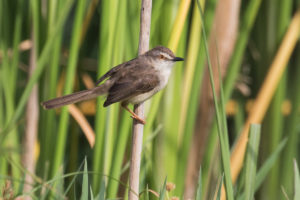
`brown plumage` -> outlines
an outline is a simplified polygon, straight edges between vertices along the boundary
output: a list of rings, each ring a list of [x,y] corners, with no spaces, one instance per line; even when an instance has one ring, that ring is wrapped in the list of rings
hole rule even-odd
[[[107,95],[106,101],[105,101],[103,106],[105,107],[117,102],[121,102],[123,107],[131,113],[132,117],[145,124],[145,121],[141,119],[126,107],[130,103],[137,104],[143,102],[165,87],[173,65],[177,61],[182,61],[182,58],[175,57],[172,51],[162,46],[159,46],[134,59],[114,67],[101,77],[96,83],[97,85],[104,81],[106,81],[100,85],[88,90],[85,90],[43,102],[42,105],[45,109],[49,109],[56,108],[81,101],[92,99],[102,95]]]

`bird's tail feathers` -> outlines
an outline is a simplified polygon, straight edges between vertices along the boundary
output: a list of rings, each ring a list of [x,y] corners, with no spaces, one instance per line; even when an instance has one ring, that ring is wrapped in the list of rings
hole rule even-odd
[[[80,91],[75,93],[63,96],[53,99],[46,101],[41,103],[44,108],[47,109],[57,108],[62,106],[71,104],[76,103],[82,101],[89,100],[97,97],[98,96],[106,94],[107,90],[107,86],[106,88],[105,85],[100,85],[100,86],[87,90]]]

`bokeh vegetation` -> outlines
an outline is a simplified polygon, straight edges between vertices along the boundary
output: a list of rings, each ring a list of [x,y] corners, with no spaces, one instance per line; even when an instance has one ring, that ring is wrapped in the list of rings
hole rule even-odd
[[[300,184],[297,163],[299,158],[300,108],[300,50],[299,45],[300,21],[299,0],[274,0],[226,1],[231,9],[223,8],[218,0],[169,0],[165,1],[153,0],[150,47],[161,45],[168,47],[178,56],[185,58],[185,62],[175,66],[167,88],[146,103],[146,120],[141,167],[140,186],[141,198],[151,198],[170,199],[174,197],[199,199],[224,198],[223,182],[229,199],[272,199],[299,199]],[[127,198],[132,118],[117,104],[103,109],[104,97],[55,110],[45,110],[39,105],[42,101],[75,91],[93,87],[97,79],[112,67],[137,56],[139,31],[140,1],[118,0],[88,0],[44,1],[0,0],[0,195],[0,199],[10,199],[23,196],[35,199],[93,198]],[[234,20],[222,21],[232,12],[238,13]],[[215,80],[215,102],[209,82]],[[223,32],[231,32],[230,38],[222,37]],[[271,67],[277,67],[278,73],[272,72]],[[224,47],[224,40],[230,43]],[[207,70],[210,65],[212,74]]]

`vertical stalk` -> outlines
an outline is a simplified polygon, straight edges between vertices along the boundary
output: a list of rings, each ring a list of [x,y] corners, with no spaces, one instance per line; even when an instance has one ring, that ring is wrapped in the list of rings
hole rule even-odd
[[[110,170],[109,172],[111,177],[115,178],[119,180],[121,175],[121,171],[123,160],[124,155],[131,131],[132,121],[128,112],[123,111],[119,119],[114,119],[115,123],[111,124],[115,127],[119,126],[116,130],[114,127],[114,132],[109,135],[113,138],[113,142],[111,150],[111,158]],[[119,9],[116,22],[116,26],[118,30],[115,34],[114,45],[113,50],[114,48],[114,65],[118,64],[124,61],[125,50],[131,52],[130,56],[136,54],[133,50],[127,49],[127,44],[131,42],[128,39],[129,34],[126,31],[127,27],[126,26],[128,18],[126,18],[128,11],[128,1],[119,1]],[[107,186],[107,198],[114,198],[117,196],[119,185],[119,183],[112,179],[109,179]],[[117,115],[119,114],[118,109],[116,109],[115,116],[118,117]],[[140,23],[135,23],[137,27]],[[137,40],[136,44],[139,42]]]
[[[10,127],[12,128],[6,131],[8,132],[1,132],[6,127],[9,122],[9,119],[14,115],[15,109],[15,84],[11,84],[11,78],[14,79],[15,77],[16,71],[13,64],[15,64],[15,59],[18,59],[17,55],[10,60],[9,52],[10,46],[12,39],[16,40],[16,34],[13,39],[12,36],[10,33],[12,23],[8,20],[12,19],[8,17],[10,12],[10,5],[9,1],[2,1],[0,7],[1,7],[0,12],[0,53],[0,65],[2,86],[2,93],[3,97],[2,100],[4,102],[3,111],[3,119],[2,124],[4,127],[0,131],[0,142],[2,148],[13,149],[19,152],[18,139],[18,131],[15,125]],[[1,172],[7,173],[10,171],[12,177],[21,177],[21,172],[16,166],[12,165],[10,166],[8,162],[1,160],[5,164],[1,164]],[[19,164],[20,162],[20,156],[16,153],[9,153],[8,157],[15,162]],[[18,182],[13,182],[13,189],[18,190],[20,185]],[[15,25],[16,31],[19,21],[20,15],[17,15],[15,19],[16,21]],[[5,134],[9,134],[9,137],[5,138]]]
[[[84,14],[85,8],[85,1],[80,0],[77,4],[76,13],[74,23],[72,39],[71,40],[70,55],[68,63],[64,94],[68,94],[72,92],[73,83],[75,75],[77,62],[79,53],[80,45],[80,33]],[[57,141],[52,168],[51,177],[54,177],[58,171],[63,162],[65,152],[65,148],[67,139],[67,132],[69,117],[67,107],[64,107],[61,112],[60,122],[58,128]]]
[[[267,132],[271,134],[266,134],[264,138],[264,143],[269,146],[268,150],[265,154],[269,154],[277,148],[280,143],[285,132],[284,126],[285,118],[282,114],[282,106],[285,99],[287,95],[287,86],[288,80],[287,73],[284,73],[274,95],[273,99],[268,112],[267,123]],[[270,19],[269,21],[274,26],[266,32],[269,32],[268,36],[270,39],[269,35],[273,34],[277,37],[273,39],[272,43],[269,48],[267,53],[271,54],[270,57],[274,55],[274,50],[270,49],[276,49],[280,43],[288,27],[288,25],[291,19],[291,13],[292,1],[290,0],[288,1],[278,1],[277,6],[272,6],[274,11],[270,13],[274,14],[270,16],[274,19]],[[281,169],[280,164],[281,160],[279,158],[274,165],[268,177],[264,188],[260,194],[261,197],[267,197],[271,199],[280,199],[284,198],[282,194],[279,194],[273,191],[279,190],[280,186],[282,185],[282,181],[280,178],[280,174]],[[268,196],[264,195],[264,191],[269,194]],[[268,5],[274,3],[275,2],[269,2]],[[288,190],[285,184],[286,192]],[[290,174],[291,178],[294,175]],[[292,165],[292,159],[291,162]]]
[[[130,200],[138,200],[139,198],[138,193],[139,195],[139,179],[140,165],[142,148],[143,136],[143,130],[144,126],[140,123],[134,120],[133,124],[132,139],[131,163],[130,167],[129,178],[129,184],[130,190],[128,196]],[[145,53],[149,48],[149,44],[151,20],[152,0],[142,0],[141,12],[140,21],[140,27],[139,50],[139,55]],[[144,104],[142,103],[134,106],[134,111],[139,117],[144,118]]]
[[[34,151],[35,143],[37,139],[38,129],[39,113],[38,90],[38,84],[36,83],[33,87],[31,92],[29,96],[28,102],[26,108],[26,127],[24,136],[23,140],[23,144],[22,163],[24,167],[29,173],[25,173],[25,182],[30,184],[24,184],[24,189],[22,190],[26,193],[32,190],[32,185],[34,182],[32,176],[29,174],[35,174],[35,169],[36,169],[34,157]],[[31,1],[32,17],[33,23],[31,36],[33,44],[32,48],[30,52],[30,60],[28,77],[31,78],[32,74],[37,67],[37,59],[39,48],[39,6],[38,1]],[[31,199],[28,195],[23,199]]]
[[[48,146],[53,146],[56,142],[56,135],[52,134],[56,132],[56,115],[55,110],[50,110],[46,112],[41,112],[40,129],[42,128],[44,132],[40,138],[41,146],[41,153],[39,161],[39,165],[40,165],[37,169],[37,174],[39,170],[43,171],[45,167],[44,163],[49,160],[51,164],[52,154],[52,149]],[[53,59],[49,60],[49,65],[46,69],[44,81],[43,89],[41,95],[43,99],[51,99],[56,97],[56,93],[59,71],[60,65],[62,40],[63,30],[57,37],[53,42],[54,45],[51,54]],[[58,19],[58,16],[61,15],[63,3],[62,1],[52,0],[49,4],[48,13],[49,13],[47,38],[49,38],[55,29],[55,25]]]
[[[38,90],[38,86],[39,85],[35,84],[29,97],[26,110],[26,129],[23,141],[23,149],[22,162],[25,169],[32,174],[35,174],[35,168],[34,151],[35,143],[37,139],[38,129],[39,113]],[[39,38],[35,38],[35,31],[33,31],[32,36],[32,41],[34,41],[34,44],[31,50],[30,60],[29,77],[31,77],[32,73],[36,68],[37,54],[37,50],[36,46],[37,44],[35,41]],[[34,183],[33,179],[31,175],[27,173],[25,176],[25,182],[30,184],[24,184],[24,192],[30,192],[32,189],[32,184]],[[26,196],[25,199],[29,199],[32,197]]]
[[[114,41],[116,37],[116,26],[117,18],[119,10],[119,1],[102,1],[101,5],[100,26],[99,32],[100,36],[99,45],[99,57],[98,72],[98,76],[100,76],[107,72],[113,64],[114,46]],[[112,152],[113,138],[114,133],[112,128],[113,124],[107,124],[111,120],[116,120],[115,114],[116,110],[115,105],[113,105],[107,109],[99,109],[96,114],[95,123],[96,124],[95,129],[96,137],[94,154],[93,171],[100,173],[108,174],[110,165],[109,156]],[[101,182],[99,178],[93,178],[93,189],[97,192],[99,190]],[[97,107],[102,107],[105,100],[102,98],[98,98]],[[109,154],[106,152],[110,152]]]

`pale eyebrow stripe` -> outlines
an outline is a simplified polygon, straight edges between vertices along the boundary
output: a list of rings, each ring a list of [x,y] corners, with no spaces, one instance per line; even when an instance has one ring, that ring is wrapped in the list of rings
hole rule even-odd
[[[169,58],[169,60],[173,58],[171,57],[170,56],[170,55],[166,53],[163,52],[162,55],[164,55],[168,60]]]

